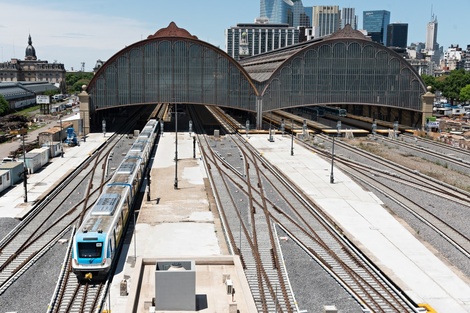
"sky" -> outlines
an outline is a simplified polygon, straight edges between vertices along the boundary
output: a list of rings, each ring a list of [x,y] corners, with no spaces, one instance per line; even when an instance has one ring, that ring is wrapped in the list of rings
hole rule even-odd
[[[83,61],[86,71],[91,71],[98,59],[105,61],[127,46],[146,38],[162,28],[166,28],[172,21],[200,39],[225,51],[225,30],[239,23],[252,23],[260,13],[260,0],[219,1],[211,0],[174,0],[170,1],[150,0],[82,0],[78,1],[62,0],[48,0],[44,1],[30,0],[0,0],[0,62],[9,61],[13,58],[24,59],[30,33],[38,59],[53,62],[63,63],[67,71],[81,69]],[[470,42],[470,32],[466,32],[470,0],[435,1],[423,0],[336,0],[330,1],[302,0],[304,7],[318,5],[337,5],[341,8],[346,7],[354,7],[359,18],[359,28],[362,28],[362,16],[364,10],[387,10],[391,12],[391,22],[408,23],[408,45],[413,42],[425,42],[426,26],[433,14],[437,16],[438,24],[437,42],[446,49],[452,44],[465,48]]]

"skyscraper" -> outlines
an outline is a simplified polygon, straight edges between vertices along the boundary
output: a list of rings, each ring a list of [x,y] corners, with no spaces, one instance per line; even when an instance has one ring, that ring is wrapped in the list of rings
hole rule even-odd
[[[278,24],[287,24],[292,27],[296,27],[301,26],[309,27],[309,20],[307,17],[301,0],[260,0],[260,18],[268,18],[269,23]]]
[[[407,47],[408,25],[407,23],[392,23],[388,25],[387,30],[387,41],[386,46],[388,47],[392,47],[405,49]]]
[[[390,22],[390,12],[385,10],[376,10],[372,11],[363,11],[363,29],[367,30],[368,34],[373,41],[381,43],[385,45],[387,42],[387,27]]]
[[[356,14],[355,16],[355,8],[342,8],[341,15],[341,28],[343,28],[348,24],[355,30],[357,30],[358,26],[357,25],[357,21],[358,19]]]
[[[430,21],[427,25],[426,36],[425,49],[432,62],[436,65],[439,65],[442,53],[442,49],[437,42],[437,37],[438,25],[437,18],[433,13]]]
[[[438,27],[437,16],[432,15],[431,21],[427,24],[426,39],[425,45],[425,49],[430,50],[436,50],[437,38],[437,33]]]
[[[329,35],[339,30],[340,26],[340,15],[339,6],[314,6],[313,9],[312,26],[314,30],[315,37],[320,37],[324,36]]]

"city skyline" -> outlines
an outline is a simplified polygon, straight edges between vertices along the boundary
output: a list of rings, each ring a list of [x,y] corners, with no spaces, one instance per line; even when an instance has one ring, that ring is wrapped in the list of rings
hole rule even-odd
[[[24,59],[28,38],[30,34],[38,59],[64,64],[67,70],[79,70],[83,61],[87,72],[95,66],[97,59],[105,61],[127,46],[146,38],[173,21],[180,27],[185,29],[200,39],[225,50],[225,30],[239,23],[251,23],[260,15],[260,1],[246,0],[225,3],[203,0],[196,2],[191,1],[151,3],[139,6],[134,3],[121,0],[113,1],[105,0],[93,1],[87,0],[72,3],[55,0],[40,3],[30,0],[20,0],[15,2],[0,0],[1,12],[14,12],[2,16],[0,23],[0,62],[8,61],[12,58]],[[341,8],[354,7],[359,18],[358,29],[363,27],[362,12],[368,10],[386,10],[391,12],[390,23],[405,23],[409,25],[408,43],[426,41],[426,28],[434,13],[439,22],[437,42],[446,49],[453,43],[465,49],[470,40],[465,34],[464,13],[470,6],[467,0],[455,0],[452,7],[442,2],[433,4],[425,0],[419,0],[412,2],[402,0],[388,1],[377,1],[370,5],[361,0],[351,1],[325,1],[320,3],[312,0],[302,0],[304,7],[319,5],[337,5]]]

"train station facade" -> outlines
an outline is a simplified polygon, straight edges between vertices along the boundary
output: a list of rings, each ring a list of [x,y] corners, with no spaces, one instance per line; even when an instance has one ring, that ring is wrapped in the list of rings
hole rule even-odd
[[[352,29],[349,25],[332,35],[237,61],[218,48],[198,39],[172,22],[167,28],[163,28],[147,38],[128,46],[111,57],[97,72],[87,88],[88,100],[80,99],[88,103],[89,125],[84,121],[85,128],[100,126],[103,110],[124,106],[163,103],[177,103],[221,106],[256,113],[256,124],[259,129],[262,124],[262,115],[270,111],[304,106],[329,105],[345,108],[350,113],[407,125],[418,128],[424,124],[426,117],[432,115],[432,105],[422,100],[426,90],[424,83],[412,66],[392,50],[372,41],[361,33]]]

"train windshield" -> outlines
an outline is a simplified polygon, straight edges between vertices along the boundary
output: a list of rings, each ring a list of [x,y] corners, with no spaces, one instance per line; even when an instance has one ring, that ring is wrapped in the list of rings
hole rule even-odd
[[[78,250],[79,258],[100,258],[102,253],[102,243],[100,242],[82,242],[78,243]]]

